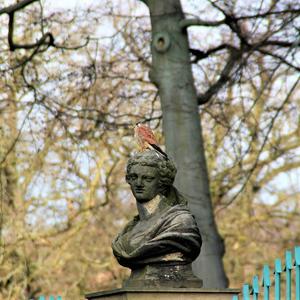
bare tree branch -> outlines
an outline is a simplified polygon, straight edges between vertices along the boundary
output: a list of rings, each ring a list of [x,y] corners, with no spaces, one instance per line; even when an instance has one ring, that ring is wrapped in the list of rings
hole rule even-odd
[[[267,50],[259,48],[258,50],[257,48],[257,51],[265,55],[267,55],[272,57],[280,61],[290,67],[296,70],[296,71],[300,71],[300,67],[298,67],[289,62],[283,57],[277,54],[271,52]]]
[[[26,6],[35,2],[40,1],[38,0],[24,0],[22,1],[17,3],[13,5],[0,9],[0,15],[3,14],[10,14],[15,12],[26,7]]]
[[[0,162],[0,166],[2,166],[5,162],[9,154],[12,152],[20,138],[21,134],[26,122],[28,119],[30,115],[33,110],[35,103],[36,102],[33,102],[30,108],[26,114],[23,120],[22,121],[20,128],[17,135],[11,144],[8,148],[7,150],[1,158]]]
[[[44,44],[45,44],[49,47],[50,46],[54,46],[54,39],[53,35],[49,32],[45,33],[36,43],[30,44],[15,44],[13,40],[14,26],[14,12],[13,12],[9,14],[9,22],[8,41],[11,52],[17,49],[31,49],[39,47]]]
[[[198,18],[194,19],[184,19],[179,22],[179,24],[180,28],[184,29],[191,26],[219,26],[225,24],[225,19],[218,21],[210,21],[202,20]]]
[[[75,46],[67,46],[59,45],[55,43],[54,42],[52,46],[58,49],[71,50],[77,50],[83,48],[89,44],[90,40],[90,38],[88,37],[86,37],[86,41],[83,44]]]
[[[22,9],[31,4],[38,1],[39,0],[25,0],[20,2],[2,9],[0,11],[0,15],[5,13],[8,14],[9,18],[8,31],[8,41],[11,52],[17,49],[31,49],[38,48],[42,45],[45,44],[49,47],[50,46],[54,46],[54,39],[53,35],[49,32],[45,33],[36,43],[26,44],[18,44],[14,43],[13,39],[14,31],[14,20],[15,12]]]
[[[38,50],[33,53],[36,54],[41,46],[44,45],[48,48],[48,47],[52,46],[56,48],[70,50],[76,50],[86,46],[90,42],[88,37],[82,45],[71,47],[64,46],[55,44],[54,40],[54,36],[50,32],[44,33],[41,38],[34,43],[24,44],[17,44],[13,41],[14,31],[14,22],[15,12],[26,7],[27,6],[40,0],[25,0],[13,5],[9,6],[0,10],[0,15],[5,13],[9,15],[8,34],[8,41],[10,50],[13,51],[17,49],[34,49]],[[29,57],[32,58],[32,55]]]
[[[215,93],[219,91],[230,78],[229,76],[231,71],[235,65],[237,60],[242,56],[242,53],[248,52],[250,56],[250,52],[258,51],[265,55],[271,56],[279,60],[283,63],[293,68],[299,72],[300,68],[287,61],[285,58],[268,50],[263,48],[267,46],[275,46],[284,48],[295,47],[299,46],[299,41],[290,42],[279,40],[268,40],[269,35],[257,43],[251,44],[248,37],[242,29],[242,24],[238,23],[242,19],[246,19],[246,17],[237,17],[227,12],[212,1],[212,5],[223,13],[225,17],[223,20],[215,22],[208,22],[199,20],[199,22],[195,19],[190,22],[186,22],[189,20],[182,20],[181,22],[187,26],[195,25],[214,26],[218,26],[222,24],[225,24],[236,34],[240,41],[240,49],[237,49],[227,44],[223,44],[206,52],[194,49],[190,49],[190,51],[195,57],[193,63],[205,58],[218,51],[225,49],[231,49],[231,54],[228,61],[223,69],[219,78],[205,93],[198,96],[198,103],[199,105],[207,103]],[[268,11],[262,14],[257,14],[258,17],[264,17],[270,15],[291,13],[295,14],[299,12],[299,9],[290,9],[272,12],[273,6]],[[249,16],[251,19],[255,15]]]
[[[222,71],[218,80],[212,85],[211,85],[205,93],[198,95],[197,100],[198,98],[198,104],[201,105],[207,103],[212,97],[214,95],[227,83],[230,78],[230,73],[236,64],[239,60],[241,58],[242,52],[236,50],[232,50],[229,58],[228,61]]]
[[[290,14],[289,13],[295,14],[299,14],[300,12],[300,8],[294,8],[296,9],[289,8],[291,9],[286,9],[278,11],[272,11],[270,10],[264,13],[257,14],[251,15],[242,16],[235,18],[238,20],[250,19],[257,18],[263,18],[272,15]]]
[[[264,41],[263,46],[274,46],[283,47],[285,48],[299,46],[300,44],[300,40],[296,41],[290,42],[280,40],[276,41],[278,40],[266,40],[268,41]]]
[[[190,53],[195,57],[192,62],[193,63],[195,63],[202,59],[206,58],[212,54],[216,53],[217,52],[225,49],[234,50],[238,51],[238,49],[233,46],[229,44],[222,44],[214,48],[212,48],[210,49],[205,52],[197,49],[189,49]]]
[[[215,213],[217,213],[232,204],[239,194],[243,192],[253,173],[259,163],[259,160],[267,142],[270,134],[275,123],[277,119],[277,118],[284,107],[289,101],[291,97],[291,96],[294,92],[300,81],[300,75],[293,85],[290,90],[286,97],[280,106],[276,109],[276,113],[275,114],[270,121],[268,129],[255,161],[251,168],[249,170],[245,180],[242,186],[241,187],[233,197],[222,207]]]

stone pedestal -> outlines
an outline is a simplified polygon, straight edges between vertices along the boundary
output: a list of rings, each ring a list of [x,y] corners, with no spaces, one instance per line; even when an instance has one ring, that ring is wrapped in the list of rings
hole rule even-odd
[[[240,291],[236,289],[226,289],[220,290],[212,289],[190,288],[175,288],[169,289],[165,288],[147,289],[136,289],[124,288],[108,291],[99,292],[91,293],[86,295],[86,299],[91,300],[99,300],[97,299],[106,300],[232,300],[232,296],[239,294]]]
[[[143,267],[136,269],[132,270],[131,274],[128,280],[123,283],[123,288],[136,289],[150,289],[163,288],[167,289],[174,288],[201,288],[203,284],[201,279],[197,278],[192,272],[192,268],[191,264],[176,264],[168,263],[166,264],[157,264],[147,265]]]

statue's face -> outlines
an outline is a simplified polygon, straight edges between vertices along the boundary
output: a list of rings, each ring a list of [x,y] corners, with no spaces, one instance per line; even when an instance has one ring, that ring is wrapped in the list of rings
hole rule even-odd
[[[143,203],[148,201],[154,198],[159,192],[159,176],[158,171],[155,167],[138,165],[138,164],[132,166],[127,176],[127,180],[131,187],[132,192],[134,196],[138,202]]]

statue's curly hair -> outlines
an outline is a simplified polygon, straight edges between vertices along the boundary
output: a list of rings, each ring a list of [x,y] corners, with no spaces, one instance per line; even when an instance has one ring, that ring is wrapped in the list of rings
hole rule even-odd
[[[128,183],[128,175],[132,166],[137,164],[145,166],[149,166],[154,167],[158,169],[159,177],[159,187],[162,192],[169,190],[173,183],[177,172],[174,162],[171,159],[167,160],[163,157],[158,154],[153,150],[147,150],[147,151],[136,154],[128,160],[126,172],[126,180]]]

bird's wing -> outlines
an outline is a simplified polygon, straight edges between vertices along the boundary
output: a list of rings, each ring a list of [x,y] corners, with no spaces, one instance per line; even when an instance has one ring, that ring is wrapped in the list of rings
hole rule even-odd
[[[146,141],[150,144],[157,144],[157,141],[151,129],[145,126],[142,126],[138,128],[139,133],[143,138]]]

